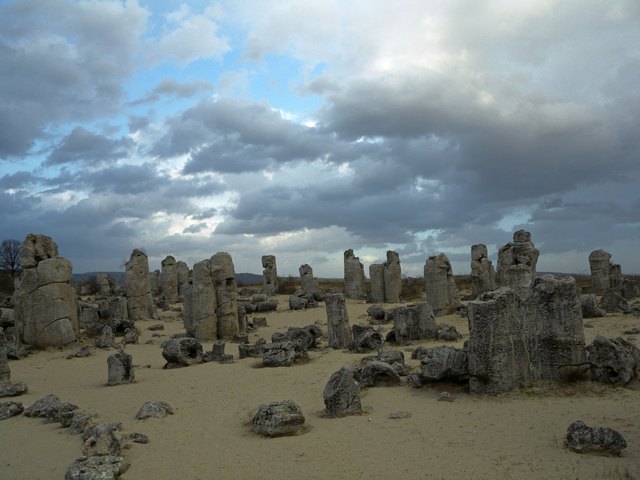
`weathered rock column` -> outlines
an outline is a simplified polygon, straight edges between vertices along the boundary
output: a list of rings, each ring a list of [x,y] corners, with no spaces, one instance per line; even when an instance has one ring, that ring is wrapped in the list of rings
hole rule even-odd
[[[483,293],[495,289],[494,269],[492,263],[489,259],[486,245],[482,244],[477,244],[471,246],[471,276],[473,288],[473,295],[476,298]]]
[[[169,255],[161,262],[161,289],[164,300],[169,304],[177,303],[179,298],[178,291],[178,282],[176,261],[173,256]]]
[[[313,275],[313,271],[311,266],[307,264],[304,264],[299,267],[299,272],[301,280],[301,288],[303,291],[306,298],[310,299],[315,298],[319,295],[319,291],[318,287],[317,282]]]
[[[401,267],[398,252],[388,250],[387,253],[387,260],[384,266],[384,281],[385,301],[388,303],[400,303],[400,294],[402,286],[401,279]]]
[[[215,288],[217,306],[216,311],[218,322],[218,338],[223,339],[231,339],[240,331],[238,317],[237,292],[234,267],[231,255],[225,252],[218,252],[210,258],[213,283]]]
[[[375,303],[385,303],[385,268],[384,264],[371,264],[369,267],[369,272],[371,284],[371,301]]]
[[[325,301],[327,315],[328,335],[328,345],[332,348],[347,348],[352,339],[352,332],[349,323],[348,313],[346,307],[345,298],[343,294],[326,294]]]
[[[70,285],[72,274],[72,265],[67,259],[58,255],[58,247],[49,236],[28,234],[21,247],[20,257],[23,270],[20,280],[20,286],[15,295],[15,322],[19,336],[24,343],[41,347],[66,345],[76,340],[79,327],[75,290]]]
[[[499,249],[498,256],[498,263],[496,277],[498,285],[503,286],[509,286],[515,289],[519,294],[526,294],[536,275],[536,268],[539,252],[535,247],[531,240],[531,234],[523,230],[518,230],[513,235],[513,242],[506,244]]]
[[[611,254],[601,249],[592,252],[589,256],[589,262],[591,274],[592,292],[600,296],[610,289],[610,281],[609,277],[610,273],[610,265]]]
[[[399,345],[403,345],[413,340],[418,340],[428,338],[435,338],[437,334],[437,330],[434,312],[429,303],[424,302],[418,304],[400,307],[393,309],[392,314],[394,321],[395,342]]]
[[[266,255],[261,258],[263,269],[263,281],[264,291],[267,295],[271,295],[277,292],[278,286],[278,282],[276,261],[276,257],[272,255]]]
[[[122,351],[118,353],[110,355],[107,359],[108,369],[108,385],[110,386],[131,383],[135,381],[133,365],[132,360],[132,356]]]
[[[8,350],[8,346],[6,337],[3,328],[0,328],[0,384],[9,384],[11,380],[11,376],[10,369],[7,356]]]
[[[451,313],[456,310],[459,303],[457,286],[456,286],[450,262],[444,253],[438,255],[429,257],[425,265],[424,274],[426,285],[426,297],[427,301],[432,307],[436,315],[443,315]]]
[[[210,340],[214,340],[218,338],[218,331],[217,302],[216,289],[213,282],[211,260],[208,259],[194,264],[190,295],[187,290],[184,302],[186,307],[187,301],[187,296],[191,298],[190,307],[185,314],[185,327],[187,334],[201,341]]]
[[[178,287],[178,294],[181,299],[183,294],[182,289],[184,285],[188,280],[190,275],[190,270],[187,264],[183,261],[177,261],[176,264],[177,277]]]
[[[347,298],[360,299],[366,297],[364,268],[358,257],[356,257],[352,249],[349,249],[344,252],[344,271],[345,295]]]
[[[131,254],[130,259],[125,266],[125,289],[128,302],[127,303],[129,319],[133,321],[143,319],[152,319],[157,318],[150,289],[149,276],[148,259],[146,254],[140,250],[134,249]]]

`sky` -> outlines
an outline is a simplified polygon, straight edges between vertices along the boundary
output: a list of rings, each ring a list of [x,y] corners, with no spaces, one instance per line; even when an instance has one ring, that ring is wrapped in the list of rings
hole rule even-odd
[[[364,265],[383,262],[388,249],[399,252],[403,274],[420,277],[427,257],[444,251],[457,275],[470,272],[470,245],[484,242],[495,264],[497,248],[511,240],[514,230],[527,229],[541,254],[537,271],[589,273],[588,254],[599,247],[610,252],[624,273],[640,273],[640,3],[636,0],[349,0],[122,1],[0,0],[0,237],[21,240],[30,232],[51,235],[77,272],[121,271],[133,248],[143,248],[153,271],[168,254],[191,265],[222,250],[231,253],[237,272],[261,273],[261,255],[276,254],[279,275],[298,275],[298,266],[308,262],[319,277],[343,276],[343,252],[351,247]]]

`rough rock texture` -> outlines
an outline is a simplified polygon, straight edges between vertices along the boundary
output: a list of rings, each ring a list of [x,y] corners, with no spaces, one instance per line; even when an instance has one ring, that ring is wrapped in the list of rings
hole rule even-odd
[[[509,286],[515,290],[520,295],[527,294],[528,290],[536,275],[536,268],[539,252],[535,247],[531,240],[531,234],[523,230],[518,230],[513,235],[513,242],[506,244],[499,249],[498,256],[498,263],[496,275],[496,281],[499,286]]]
[[[177,303],[179,299],[177,265],[175,258],[173,256],[169,255],[162,260],[161,265],[161,289],[164,300],[169,304]]]
[[[0,384],[8,384],[11,380],[11,376],[7,353],[8,353],[8,344],[6,336],[3,328],[0,328]]]
[[[98,272],[95,277],[97,288],[97,295],[108,297],[113,294],[111,286],[109,282],[108,274],[103,272]]]
[[[261,257],[263,269],[263,284],[264,292],[269,295],[277,293],[278,288],[278,281],[277,272],[276,257],[272,255],[265,255]]]
[[[96,455],[101,456],[106,455],[119,456],[121,449],[120,439],[118,433],[122,427],[120,423],[100,423],[89,429],[83,433],[84,446],[83,447],[83,454],[90,457]]]
[[[352,340],[352,333],[349,324],[349,318],[345,302],[345,298],[343,294],[327,294],[325,297],[325,302],[327,318],[328,344],[330,348],[347,348]]]
[[[311,266],[307,264],[304,264],[299,267],[299,272],[301,280],[301,288],[304,292],[304,296],[309,299],[319,297],[319,291],[317,281],[313,275],[313,271]]]
[[[446,380],[457,382],[469,380],[469,374],[467,350],[459,349],[449,346],[436,346],[438,347],[424,349],[421,360],[421,375],[423,380],[427,382],[432,382]]]
[[[166,402],[157,400],[145,402],[142,406],[137,413],[135,418],[138,420],[141,420],[152,417],[159,418],[165,417],[166,415],[174,413],[172,408],[170,404]]]
[[[202,341],[213,340],[217,339],[218,321],[216,312],[217,304],[216,290],[213,282],[211,261],[207,259],[194,264],[191,285],[187,286],[184,292],[184,304],[187,310],[184,315],[185,329],[188,335]]]
[[[522,323],[524,328],[528,347],[530,366],[534,371],[535,378],[550,380],[560,380],[560,367],[580,365],[586,363],[585,344],[581,311],[581,300],[573,277],[560,278],[548,275],[535,279],[530,289],[529,297],[524,306],[523,319]]]
[[[612,455],[619,456],[622,450],[628,446],[623,436],[615,430],[604,427],[588,427],[583,421],[575,421],[568,428],[566,438],[566,443],[569,449],[577,453],[584,453],[594,451],[601,453],[607,453]]]
[[[111,326],[114,331],[118,331],[122,329],[124,325],[132,325],[128,317],[128,305],[127,298],[122,296],[110,298],[108,302],[108,314]]]
[[[426,300],[432,307],[436,315],[444,315],[454,312],[459,304],[458,293],[450,263],[446,256],[442,253],[435,256],[430,256],[427,260],[424,269],[424,274],[426,285]]]
[[[0,383],[0,398],[6,397],[10,397],[19,396],[27,393],[28,389],[27,384],[20,382],[18,383]]]
[[[186,262],[182,261],[177,261],[176,264],[177,280],[179,298],[183,297],[182,287],[189,279],[190,274],[190,270]]]
[[[47,412],[57,408],[62,403],[58,396],[53,394],[49,394],[33,403],[25,410],[24,415],[27,417],[47,417]]]
[[[23,343],[40,347],[63,346],[76,340],[79,328],[75,290],[71,287],[72,265],[66,258],[58,256],[57,246],[51,238],[44,235],[28,234],[22,245],[20,256],[23,268],[20,280],[20,286],[14,295],[15,307],[14,315],[18,335]]]
[[[111,355],[107,358],[108,370],[108,380],[107,384],[111,386],[130,383],[133,383],[135,380],[132,356],[123,352],[119,352]]]
[[[488,257],[488,251],[486,245],[482,244],[471,245],[471,275],[473,290],[473,295],[475,299],[481,294],[495,289],[495,275],[492,263]]]
[[[581,310],[583,318],[595,318],[604,317],[606,313],[598,304],[597,297],[593,294],[585,294],[581,296]]]
[[[637,283],[629,279],[624,279],[622,283],[621,291],[621,295],[627,300],[637,298],[640,294]]]
[[[612,289],[605,292],[602,296],[600,301],[600,305],[602,309],[609,313],[629,313],[629,306],[627,300],[619,293]]]
[[[239,358],[241,359],[249,357],[252,358],[262,358],[264,354],[266,340],[262,339],[258,339],[254,345],[242,344],[238,344]]]
[[[373,305],[367,309],[367,313],[371,318],[372,319],[376,321],[380,321],[384,322],[386,319],[386,311],[381,307],[377,305]]]
[[[371,264],[369,267],[370,284],[371,292],[371,301],[377,303],[385,303],[385,285],[384,280],[385,268],[384,264]]]
[[[302,349],[299,344],[292,341],[277,341],[279,342],[267,343],[264,346],[264,351],[262,357],[264,367],[285,367],[293,366],[299,360],[309,358],[306,350]]]
[[[232,339],[240,330],[238,315],[237,298],[237,290],[235,278],[235,271],[231,255],[225,252],[218,252],[211,257],[211,268],[213,283],[215,288],[217,305],[216,312],[218,323],[217,336],[221,339]]]
[[[358,414],[362,413],[362,407],[360,397],[360,388],[354,377],[354,373],[352,368],[344,367],[333,373],[324,388],[323,395],[327,414],[338,417],[354,414]]]
[[[100,335],[94,342],[94,346],[100,348],[110,348],[115,346],[115,341],[113,331],[109,325],[104,326]]]
[[[563,369],[582,366],[586,363],[580,299],[573,277],[559,278],[548,275],[536,279],[526,295],[518,295],[510,288],[501,288],[483,295],[480,301],[469,302],[468,310],[470,337],[468,344],[470,387],[471,392],[496,393],[510,390],[528,381],[537,379],[560,380]]]
[[[364,358],[362,363],[354,373],[354,376],[357,382],[363,387],[372,387],[381,382],[396,384],[400,384],[402,381],[399,374],[393,366],[386,362],[368,358]]]
[[[386,254],[387,260],[384,265],[384,292],[385,302],[390,303],[400,303],[400,294],[402,286],[401,279],[401,269],[399,256],[397,252],[389,250]]]
[[[601,249],[590,252],[589,261],[591,274],[592,292],[600,296],[610,289],[610,274],[611,262],[610,264],[611,254]]]
[[[8,401],[10,402],[0,402],[0,421],[4,420],[17,415],[21,414],[24,410],[22,403],[18,402]]]
[[[163,344],[162,356],[167,362],[166,368],[185,366],[202,363],[203,351],[203,347],[197,339],[190,337],[184,337],[180,338],[172,338]]]
[[[127,470],[128,465],[123,457],[117,456],[104,455],[102,456],[79,457],[69,466],[65,475],[65,480],[109,480],[116,479]]]
[[[392,313],[394,321],[395,343],[399,345],[403,345],[415,340],[430,338],[434,338],[437,334],[435,316],[432,308],[429,303],[424,302],[422,303],[400,307],[393,309]]]
[[[127,298],[128,318],[133,321],[144,319],[157,319],[150,288],[148,259],[146,254],[140,250],[134,249],[131,254],[130,259],[125,266],[125,289]]]
[[[618,290],[622,289],[623,277],[620,264],[611,264],[609,272],[609,279],[610,289]]]
[[[533,379],[533,375],[529,368],[529,357],[521,323],[520,302],[516,293],[508,288],[501,288],[484,295],[484,301],[473,301],[468,304],[468,313],[470,337],[468,344],[468,358],[470,379],[469,388],[472,393],[496,393],[508,391],[518,387],[522,383]]]
[[[353,340],[349,346],[349,350],[360,353],[367,352],[380,349],[384,342],[384,337],[379,331],[375,330],[371,327],[363,327],[359,325],[354,325],[352,328]]]
[[[613,339],[609,339],[602,336],[597,336],[590,345],[586,346],[588,361],[591,365],[591,374],[594,381],[623,386],[627,384],[634,378],[640,379],[640,350],[632,343],[620,337]]]
[[[364,268],[358,257],[356,257],[352,249],[349,249],[344,252],[344,272],[345,294],[345,298],[361,299],[366,297],[365,283]]]
[[[150,291],[154,297],[160,294],[161,285],[160,274],[160,270],[156,270],[149,273],[149,283]]]
[[[258,409],[252,420],[252,430],[261,435],[271,437],[285,435],[290,435],[299,433],[303,430],[305,419],[302,411],[298,405],[290,400],[285,400],[261,405]]]
[[[300,297],[295,295],[291,295],[288,300],[289,308],[293,310],[301,310],[306,309],[307,306],[309,302],[309,300],[303,297]]]

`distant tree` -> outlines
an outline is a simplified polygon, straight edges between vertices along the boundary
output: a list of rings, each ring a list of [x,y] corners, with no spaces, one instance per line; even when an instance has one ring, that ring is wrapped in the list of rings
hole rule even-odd
[[[13,278],[21,270],[20,259],[20,251],[21,243],[17,240],[10,239],[8,240],[3,240],[0,246],[0,268],[9,271]]]

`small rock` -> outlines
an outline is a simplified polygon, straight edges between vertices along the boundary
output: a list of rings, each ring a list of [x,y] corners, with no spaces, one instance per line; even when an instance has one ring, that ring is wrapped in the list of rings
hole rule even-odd
[[[438,401],[442,401],[453,402],[455,401],[455,396],[449,392],[443,391],[438,394]]]
[[[4,402],[0,403],[0,421],[21,414],[24,410],[22,403],[10,401],[8,402]]]
[[[118,478],[121,474],[125,472],[128,467],[127,463],[123,457],[106,455],[104,456],[98,456],[82,457],[78,458],[69,466],[65,475],[65,480],[110,480]]]
[[[136,419],[140,420],[151,417],[162,418],[169,414],[174,414],[174,413],[170,404],[166,402],[157,400],[147,402],[141,407],[136,415]]]
[[[261,435],[270,437],[300,433],[304,426],[305,418],[299,406],[294,402],[290,400],[285,400],[261,405],[254,416],[252,422],[252,430]]]
[[[583,453],[593,451],[608,453],[612,455],[620,456],[622,450],[627,447],[626,441],[622,435],[615,430],[604,427],[589,427],[581,421],[575,421],[568,428],[566,438],[566,443],[569,449],[577,453]]]

